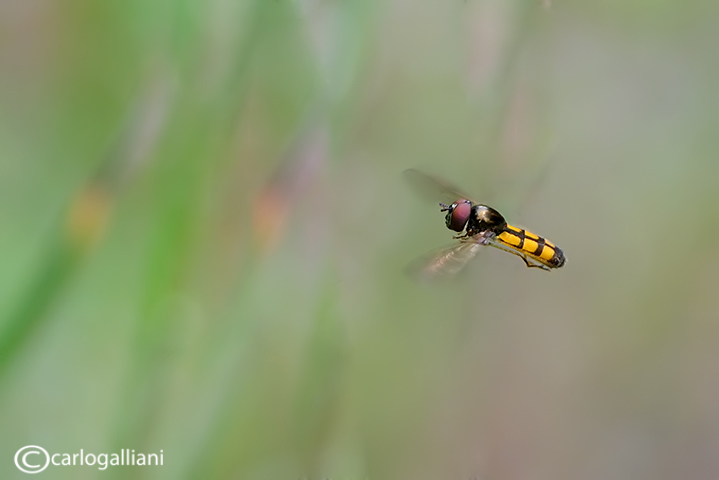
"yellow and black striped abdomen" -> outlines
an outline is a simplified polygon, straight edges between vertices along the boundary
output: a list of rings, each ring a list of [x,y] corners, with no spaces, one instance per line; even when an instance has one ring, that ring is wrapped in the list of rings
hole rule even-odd
[[[526,263],[529,258],[540,264],[550,268],[558,268],[563,266],[565,262],[565,258],[562,250],[549,241],[541,237],[523,229],[517,228],[507,224],[503,231],[496,236],[496,242],[500,244],[496,246],[516,254],[524,258]],[[531,265],[527,263],[528,266],[540,266],[538,265]]]

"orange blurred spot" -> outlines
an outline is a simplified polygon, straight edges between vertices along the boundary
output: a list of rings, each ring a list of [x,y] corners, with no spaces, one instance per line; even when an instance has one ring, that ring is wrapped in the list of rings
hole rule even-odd
[[[259,244],[264,254],[273,249],[277,244],[285,229],[289,207],[287,197],[274,186],[268,186],[257,197],[253,207],[253,231],[255,239]]]
[[[110,209],[110,198],[108,192],[98,184],[90,184],[79,192],[70,207],[66,221],[66,234],[69,242],[80,249],[88,249],[95,245],[102,235],[108,221]]]

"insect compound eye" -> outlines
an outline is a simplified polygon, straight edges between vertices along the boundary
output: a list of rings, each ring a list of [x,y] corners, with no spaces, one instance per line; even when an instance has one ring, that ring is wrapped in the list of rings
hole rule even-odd
[[[445,220],[447,228],[460,233],[465,227],[469,219],[471,212],[471,203],[466,200],[459,200],[442,210],[446,210],[447,212]]]

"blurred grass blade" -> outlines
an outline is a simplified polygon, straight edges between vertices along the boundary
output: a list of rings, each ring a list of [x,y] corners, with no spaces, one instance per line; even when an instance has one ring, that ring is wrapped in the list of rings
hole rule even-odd
[[[0,328],[0,379],[35,333],[46,325],[47,314],[55,300],[82,264],[86,257],[101,240],[112,214],[113,206],[121,189],[137,170],[141,162],[147,158],[160,132],[167,106],[167,93],[162,84],[155,83],[151,89],[141,95],[118,139],[101,164],[96,174],[81,187],[71,201],[63,219],[59,221],[54,232],[48,234],[46,252],[36,273],[32,276],[26,289],[19,297],[16,306],[10,309]]]

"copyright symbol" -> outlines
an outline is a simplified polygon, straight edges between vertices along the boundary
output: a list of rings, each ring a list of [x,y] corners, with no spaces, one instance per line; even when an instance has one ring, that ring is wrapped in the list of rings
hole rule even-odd
[[[18,469],[25,473],[32,474],[41,472],[49,466],[50,457],[47,451],[41,447],[29,445],[19,449],[15,455],[15,463]],[[42,459],[32,458],[35,455],[44,455],[45,459],[45,465],[35,464],[36,461],[42,462]]]

